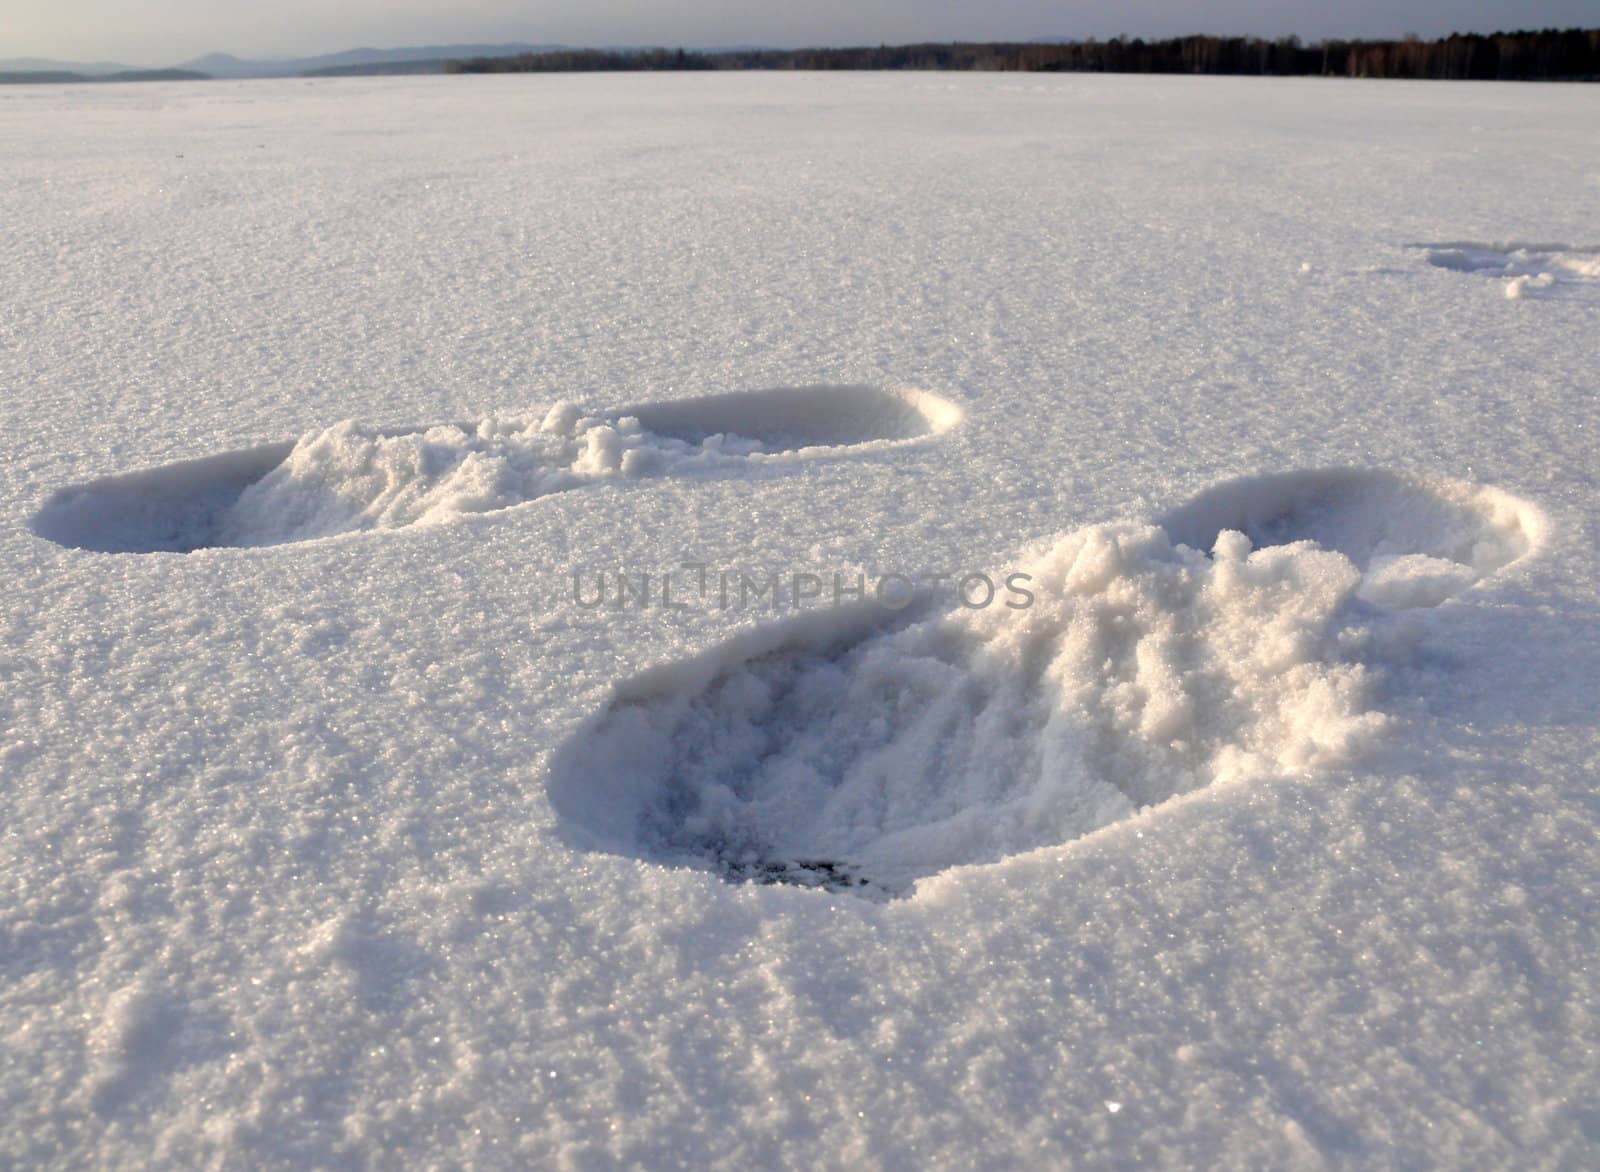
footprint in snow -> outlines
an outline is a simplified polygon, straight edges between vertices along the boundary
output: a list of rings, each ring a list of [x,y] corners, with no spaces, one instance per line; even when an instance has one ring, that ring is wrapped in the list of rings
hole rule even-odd
[[[1529,552],[1541,529],[1537,509],[1496,489],[1368,471],[1330,470],[1243,479],[1215,487],[1154,523],[1097,524],[1034,546],[1023,561],[1035,603],[917,615],[864,608],[815,612],[753,630],[699,657],[658,667],[619,686],[610,702],[555,755],[547,787],[566,839],[576,847],[711,871],[730,881],[807,886],[883,900],[910,893],[917,880],[956,866],[985,863],[1085,836],[1164,800],[1208,786],[1320,769],[1349,758],[1383,729],[1386,718],[1372,707],[1371,669],[1360,661],[1361,627],[1389,609],[1437,606]]]
[[[1502,280],[1505,296],[1509,299],[1564,297],[1600,301],[1600,248],[1581,247],[1559,244],[1482,243],[1468,241],[1414,245],[1426,251],[1428,263],[1438,268]]]
[[[64,547],[116,553],[189,552],[206,548],[270,546],[344,534],[440,522],[514,506],[560,491],[608,480],[702,473],[739,473],[820,455],[862,452],[917,442],[946,431],[962,418],[959,407],[933,394],[912,389],[824,385],[780,388],[644,404],[601,415],[588,415],[564,402],[535,417],[401,430],[374,429],[347,422],[302,438],[100,479],[60,490],[33,516],[33,532]]]

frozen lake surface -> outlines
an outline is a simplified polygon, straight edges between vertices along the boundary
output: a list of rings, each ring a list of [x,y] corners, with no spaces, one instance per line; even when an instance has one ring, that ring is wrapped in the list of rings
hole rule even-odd
[[[1600,423],[1600,87],[1087,76],[804,74],[431,78],[0,90],[0,916],[0,1164],[603,1167],[1585,1166],[1600,1141],[1599,949]]]

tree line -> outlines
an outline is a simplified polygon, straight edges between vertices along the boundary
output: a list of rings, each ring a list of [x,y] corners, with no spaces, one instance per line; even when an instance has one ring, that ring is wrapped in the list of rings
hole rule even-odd
[[[765,70],[953,70],[1364,77],[1402,79],[1600,81],[1600,29],[1547,30],[1452,35],[1432,40],[1329,40],[1305,46],[1296,36],[1278,39],[1196,36],[1149,41],[1125,38],[1057,43],[962,43],[786,50],[755,49],[706,52],[659,48],[631,50],[578,49],[450,61],[447,73]]]

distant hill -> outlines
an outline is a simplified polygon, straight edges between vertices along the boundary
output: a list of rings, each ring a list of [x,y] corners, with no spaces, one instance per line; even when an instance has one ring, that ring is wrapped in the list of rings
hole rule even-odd
[[[443,72],[444,62],[466,58],[514,56],[519,54],[558,51],[564,46],[513,43],[497,45],[456,44],[383,49],[359,48],[329,54],[281,59],[246,59],[223,53],[213,53],[182,63],[181,68],[203,72],[214,77],[228,79],[394,73]]]
[[[168,68],[150,68],[115,62],[79,62],[37,57],[0,58],[0,83],[60,83],[112,78],[120,80],[184,80],[199,77],[226,79],[313,76],[444,73],[448,61],[482,57],[501,57],[561,51],[568,45],[519,43],[500,44],[453,44],[382,49],[358,48],[327,54],[288,58],[245,58],[217,51]]]
[[[225,53],[211,53],[183,63],[181,67],[201,71],[217,78],[231,78],[270,75],[260,71],[272,68],[269,63],[242,59]]]
[[[0,73],[64,73],[78,75],[99,75],[136,70],[141,67],[115,62],[96,62],[88,63],[36,57],[0,58]]]
[[[0,85],[13,84],[53,84],[86,82],[92,80],[90,76],[75,72],[59,70],[8,70],[0,72]]]
[[[209,80],[208,75],[195,71],[176,69],[130,70],[106,73],[90,74],[64,70],[12,70],[0,71],[0,85],[15,84],[56,84],[161,81],[192,81]]]
[[[188,81],[211,80],[211,75],[194,70],[177,68],[157,69],[126,70],[95,76],[90,80],[109,82],[154,81]]]
[[[331,66],[307,70],[301,76],[310,78],[329,77],[383,76],[445,74],[453,58],[436,58],[413,61],[385,62]]]

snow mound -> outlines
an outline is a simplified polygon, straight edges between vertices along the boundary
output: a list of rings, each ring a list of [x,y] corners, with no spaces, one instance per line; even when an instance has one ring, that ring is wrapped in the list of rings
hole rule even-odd
[[[347,421],[288,444],[275,444],[96,481],[57,492],[32,520],[34,533],[65,546],[107,552],[188,552],[203,548],[277,545],[353,532],[435,523],[509,507],[600,480],[747,468],[843,450],[864,451],[935,436],[960,422],[960,408],[928,392],[865,386],[806,386],[727,394],[635,406],[604,416],[590,416],[566,402],[532,416],[395,431],[367,427]]]
[[[620,686],[611,704],[557,753],[547,782],[552,803],[572,843],[664,864],[706,868],[730,880],[812,886],[880,899],[909,894],[920,877],[1070,841],[1200,787],[1315,771],[1352,757],[1387,723],[1369,704],[1372,667],[1351,656],[1374,605],[1431,605],[1529,549],[1532,509],[1492,490],[1445,484],[1432,489],[1383,474],[1323,471],[1222,486],[1173,516],[1185,539],[1147,522],[1092,525],[1040,547],[1025,567],[1032,604],[995,605],[908,618],[860,609],[818,612],[748,633],[704,656],[654,669]],[[1263,547],[1221,518],[1257,529]]]
[[[1505,296],[1513,300],[1543,295],[1600,296],[1600,249],[1582,248],[1561,244],[1499,244],[1468,242],[1417,245],[1427,250],[1427,262],[1433,266],[1453,271],[1503,279]]]
[[[375,529],[396,529],[503,509],[602,479],[656,475],[726,466],[761,450],[757,440],[719,434],[694,443],[653,435],[628,416],[614,421],[576,417],[577,412],[560,403],[542,420],[485,420],[473,427],[438,426],[410,434],[391,435],[347,421],[302,440],[279,466],[245,490],[223,520],[219,544],[231,546],[273,545]]]

